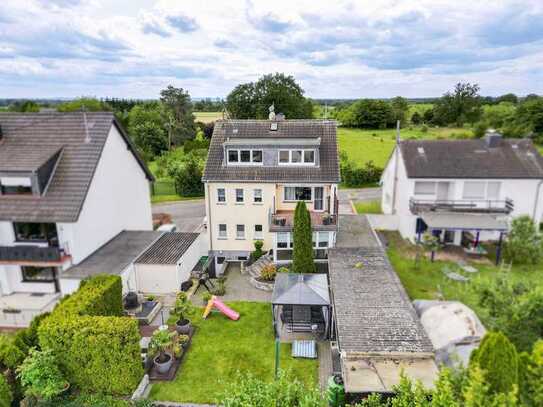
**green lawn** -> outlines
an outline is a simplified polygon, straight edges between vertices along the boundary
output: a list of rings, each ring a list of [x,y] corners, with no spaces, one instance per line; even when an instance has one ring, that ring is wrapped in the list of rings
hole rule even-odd
[[[340,151],[345,151],[350,159],[354,161],[357,165],[362,165],[366,162],[372,160],[374,164],[380,167],[384,167],[390,155],[395,144],[396,131],[394,129],[380,130],[367,130],[346,128],[340,127],[338,130],[338,139]],[[453,128],[428,128],[428,132],[424,132],[419,128],[410,129],[401,129],[401,135],[402,139],[408,139],[412,138],[421,139],[427,139],[446,138],[462,134],[467,134],[471,135],[471,129]]]
[[[500,271],[498,266],[473,264],[480,271],[476,274],[463,273],[457,269],[453,270],[470,278],[469,282],[456,282],[445,277],[442,272],[443,266],[455,267],[454,263],[443,261],[430,262],[427,255],[420,263],[419,267],[415,270],[413,255],[413,245],[401,239],[397,232],[385,232],[389,243],[388,254],[391,262],[411,299],[432,299],[459,300],[475,310],[484,323],[487,317],[486,310],[481,308],[478,304],[478,297],[474,288],[477,284],[495,279]],[[528,285],[534,284],[543,285],[543,267],[513,266],[512,270],[507,275],[511,281],[521,281]]]
[[[206,321],[197,316],[192,319],[197,328],[192,344],[174,381],[154,384],[150,396],[154,400],[201,403],[214,403],[227,385],[233,382],[239,372],[249,372],[263,379],[272,380],[274,372],[274,341],[270,303],[234,302],[228,305],[240,313],[240,319],[232,322],[220,313],[212,313]],[[285,370],[290,370],[292,374],[309,385],[316,386],[318,379],[318,363],[314,360],[293,359],[290,355],[290,344],[281,344],[280,367]]]
[[[222,112],[195,112],[194,111],[195,121],[199,121],[205,123],[207,123],[215,121],[223,118],[223,116]]]
[[[358,202],[354,202],[354,205],[356,210],[358,214],[382,214],[381,206],[381,202],[380,200],[376,200],[374,201]]]

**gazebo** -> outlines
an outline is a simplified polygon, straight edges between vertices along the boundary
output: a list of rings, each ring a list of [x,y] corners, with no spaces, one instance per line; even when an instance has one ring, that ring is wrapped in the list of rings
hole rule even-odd
[[[310,332],[322,335],[323,339],[329,337],[332,315],[328,281],[326,274],[277,273],[272,298],[272,308],[275,337],[280,337],[281,327],[286,328],[287,332]]]

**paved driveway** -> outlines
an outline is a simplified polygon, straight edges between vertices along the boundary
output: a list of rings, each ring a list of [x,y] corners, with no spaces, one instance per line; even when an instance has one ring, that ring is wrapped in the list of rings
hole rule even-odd
[[[355,201],[368,201],[377,200],[381,198],[382,190],[381,188],[364,188],[362,189],[340,189],[338,197],[340,202],[342,201],[346,201],[350,200]]]
[[[202,224],[205,214],[205,204],[203,199],[199,200],[193,200],[165,203],[152,205],[152,213],[166,213],[172,216],[172,222],[176,224],[181,232],[196,232]]]

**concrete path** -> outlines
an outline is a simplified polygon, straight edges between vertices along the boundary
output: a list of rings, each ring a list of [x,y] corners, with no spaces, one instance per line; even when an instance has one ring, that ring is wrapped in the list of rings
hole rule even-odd
[[[338,197],[340,202],[349,200],[358,201],[369,201],[376,200],[381,198],[382,190],[381,188],[358,188],[356,189],[339,189]]]
[[[181,232],[198,232],[205,216],[205,204],[203,199],[200,200],[193,200],[156,204],[152,206],[152,213],[166,213],[171,215],[173,223],[175,223]]]
[[[321,390],[324,391],[327,389],[327,383],[330,376],[332,376],[333,371],[331,350],[329,341],[317,341],[318,352],[319,370],[318,369],[319,378],[319,382]]]
[[[350,248],[349,247],[355,248],[360,247],[379,247],[380,245],[376,236],[365,215],[339,215],[339,226],[336,239],[336,247]]]

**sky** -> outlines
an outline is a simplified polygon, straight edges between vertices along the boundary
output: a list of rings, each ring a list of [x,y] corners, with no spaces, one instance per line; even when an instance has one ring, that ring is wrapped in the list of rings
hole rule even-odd
[[[281,72],[294,76],[310,98],[335,98],[428,97],[439,96],[460,81],[478,82],[483,95],[543,93],[543,0],[373,0],[369,1],[317,0],[159,0],[0,0],[0,98],[43,98],[90,96],[105,97],[156,98],[161,90],[170,84],[188,90],[192,97],[225,97],[237,84],[254,81],[266,73]]]

